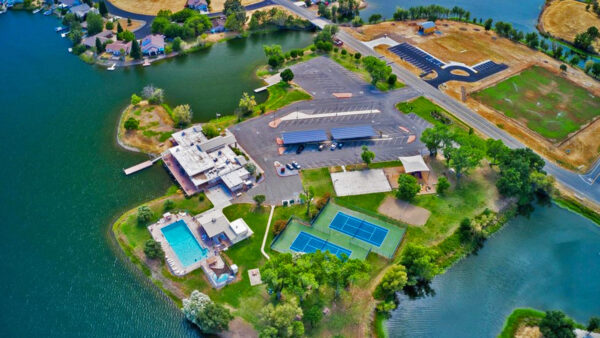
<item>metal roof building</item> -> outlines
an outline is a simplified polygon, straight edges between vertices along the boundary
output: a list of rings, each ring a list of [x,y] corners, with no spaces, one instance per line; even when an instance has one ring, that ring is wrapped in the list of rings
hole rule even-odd
[[[335,140],[358,139],[363,138],[368,138],[376,136],[374,129],[369,125],[361,125],[363,126],[358,126],[338,128],[332,128],[331,130],[332,138]]]
[[[283,132],[282,135],[283,144],[286,145],[306,143],[311,143],[320,142],[328,140],[327,133],[323,130],[304,130],[306,131],[301,131]]]

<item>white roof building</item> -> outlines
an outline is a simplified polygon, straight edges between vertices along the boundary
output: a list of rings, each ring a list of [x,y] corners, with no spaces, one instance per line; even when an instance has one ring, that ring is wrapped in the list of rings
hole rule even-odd
[[[233,244],[237,243],[247,238],[253,234],[252,231],[243,219],[237,219],[231,222],[223,215],[221,211],[216,211],[203,214],[198,216],[197,220],[206,233],[206,235],[212,239],[216,239],[223,235]]]
[[[417,156],[403,157],[399,157],[399,160],[402,162],[404,169],[406,173],[421,172],[429,172],[430,170],[429,168],[423,159],[421,155],[415,155]]]

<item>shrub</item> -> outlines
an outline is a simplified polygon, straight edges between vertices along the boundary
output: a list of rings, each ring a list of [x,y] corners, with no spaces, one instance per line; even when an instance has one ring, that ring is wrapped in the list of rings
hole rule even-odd
[[[398,179],[398,185],[399,183],[398,189],[396,192],[396,197],[403,200],[409,201],[413,199],[417,194],[421,188],[417,180],[414,176],[407,174],[401,174]]]
[[[131,99],[131,104],[135,106],[136,105],[137,105],[141,102],[142,98],[139,96],[135,94],[132,94]]]
[[[152,219],[153,214],[151,210],[148,206],[144,205],[138,208],[137,213],[137,220],[139,224],[144,224],[148,222]]]
[[[392,86],[396,84],[397,78],[397,76],[395,74],[391,74],[388,78],[387,80],[388,84]]]
[[[342,48],[341,54],[343,55],[347,55],[348,54],[347,50],[343,49]]]
[[[164,211],[168,211],[173,209],[175,205],[175,204],[172,200],[168,199],[164,201],[163,206]]]
[[[127,119],[124,124],[124,128],[127,130],[137,130],[139,127],[139,120],[136,119],[132,117],[131,117]]]
[[[437,191],[440,195],[444,195],[447,190],[450,186],[450,184],[446,177],[442,177],[444,176],[438,178],[438,182],[436,186]]]
[[[362,57],[361,53],[358,53],[358,52],[354,54],[354,58],[357,60],[361,59],[361,55]]]
[[[147,257],[151,259],[155,259],[164,256],[164,253],[161,247],[160,243],[152,239],[150,239],[145,242],[144,247],[144,252]]]

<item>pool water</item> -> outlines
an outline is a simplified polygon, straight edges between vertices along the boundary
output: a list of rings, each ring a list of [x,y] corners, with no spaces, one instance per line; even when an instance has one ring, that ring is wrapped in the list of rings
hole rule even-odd
[[[178,221],[168,226],[161,229],[162,232],[173,250],[184,267],[187,267],[207,257],[208,250],[200,246],[200,245],[191,232],[186,223],[182,220],[178,220]]]

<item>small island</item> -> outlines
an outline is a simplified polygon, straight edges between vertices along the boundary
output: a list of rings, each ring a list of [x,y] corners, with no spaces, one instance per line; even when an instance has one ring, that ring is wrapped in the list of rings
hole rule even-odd
[[[600,27],[600,9],[596,0],[588,2],[573,0],[548,0],[539,18],[538,28],[542,33],[571,44],[583,51],[598,54],[600,51],[600,42],[598,30]]]

